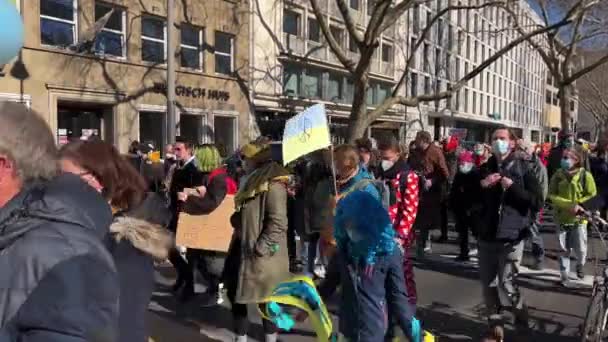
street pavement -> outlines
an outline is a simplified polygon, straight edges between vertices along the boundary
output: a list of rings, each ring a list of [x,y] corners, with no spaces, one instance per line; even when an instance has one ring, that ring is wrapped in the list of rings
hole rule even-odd
[[[450,242],[443,244],[433,244],[433,255],[423,261],[416,262],[415,274],[419,299],[418,314],[425,327],[437,335],[440,341],[479,341],[487,326],[482,314],[481,288],[478,282],[477,264],[475,256],[467,264],[454,261],[457,254],[456,233],[450,232]],[[546,270],[538,272],[522,267],[519,280],[526,300],[530,307],[531,329],[527,332],[515,332],[510,324],[506,326],[506,341],[570,342],[579,341],[579,332],[588,302],[594,269],[593,256],[598,252],[604,260],[606,253],[597,239],[590,239],[589,261],[586,267],[587,275],[583,281],[573,282],[574,286],[567,288],[560,287],[557,259],[558,246],[553,224],[547,222],[542,231],[547,251]],[[159,268],[157,273],[158,289],[150,306],[149,314],[153,339],[157,342],[231,341],[231,318],[228,303],[212,308],[201,308],[195,304],[178,306],[167,288],[174,281],[171,266],[166,265]],[[280,336],[282,341],[307,342],[316,340],[310,328],[304,323],[298,325],[294,331]],[[261,322],[253,306],[250,310],[253,322],[249,341],[263,341]],[[328,303],[330,311],[337,312],[337,298]],[[523,262],[524,266],[531,261],[528,256]]]

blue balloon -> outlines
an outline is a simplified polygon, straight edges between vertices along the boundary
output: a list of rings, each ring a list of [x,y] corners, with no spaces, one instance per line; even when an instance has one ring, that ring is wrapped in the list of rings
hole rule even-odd
[[[0,0],[0,65],[8,63],[15,57],[16,57],[23,45],[24,33],[23,23],[21,17],[14,4],[8,0]]]

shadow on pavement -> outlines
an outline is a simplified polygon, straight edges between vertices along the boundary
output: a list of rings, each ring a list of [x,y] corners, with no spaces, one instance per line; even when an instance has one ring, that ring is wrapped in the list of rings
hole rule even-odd
[[[450,309],[450,306],[440,303],[433,303],[427,306],[418,308],[417,314],[426,329],[432,332],[439,337],[439,341],[444,342],[475,341],[479,341],[488,327],[486,321],[481,318],[464,315]],[[521,342],[525,341],[544,342],[573,342],[578,341],[578,337],[574,336],[566,336],[562,333],[568,333],[565,326],[557,322],[550,320],[536,317],[532,311],[531,319],[531,329],[525,332],[517,331],[510,325],[505,326],[505,341]]]

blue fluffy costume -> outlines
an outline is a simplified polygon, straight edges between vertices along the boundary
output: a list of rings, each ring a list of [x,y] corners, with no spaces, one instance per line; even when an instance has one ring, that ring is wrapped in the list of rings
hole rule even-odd
[[[379,200],[368,192],[357,190],[340,200],[337,205],[334,226],[334,235],[339,249],[345,251],[349,258],[349,263],[355,266],[374,266],[377,255],[391,255],[396,247],[395,234],[387,211]]]

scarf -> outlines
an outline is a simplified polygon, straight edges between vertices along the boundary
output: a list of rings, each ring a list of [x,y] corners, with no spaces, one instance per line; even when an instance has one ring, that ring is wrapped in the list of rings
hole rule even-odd
[[[270,183],[274,181],[284,182],[286,183],[289,179],[289,171],[276,162],[270,162],[255,170],[254,172],[249,175],[245,183],[238,192],[235,197],[236,211],[240,211],[244,203],[260,194],[269,191]]]

